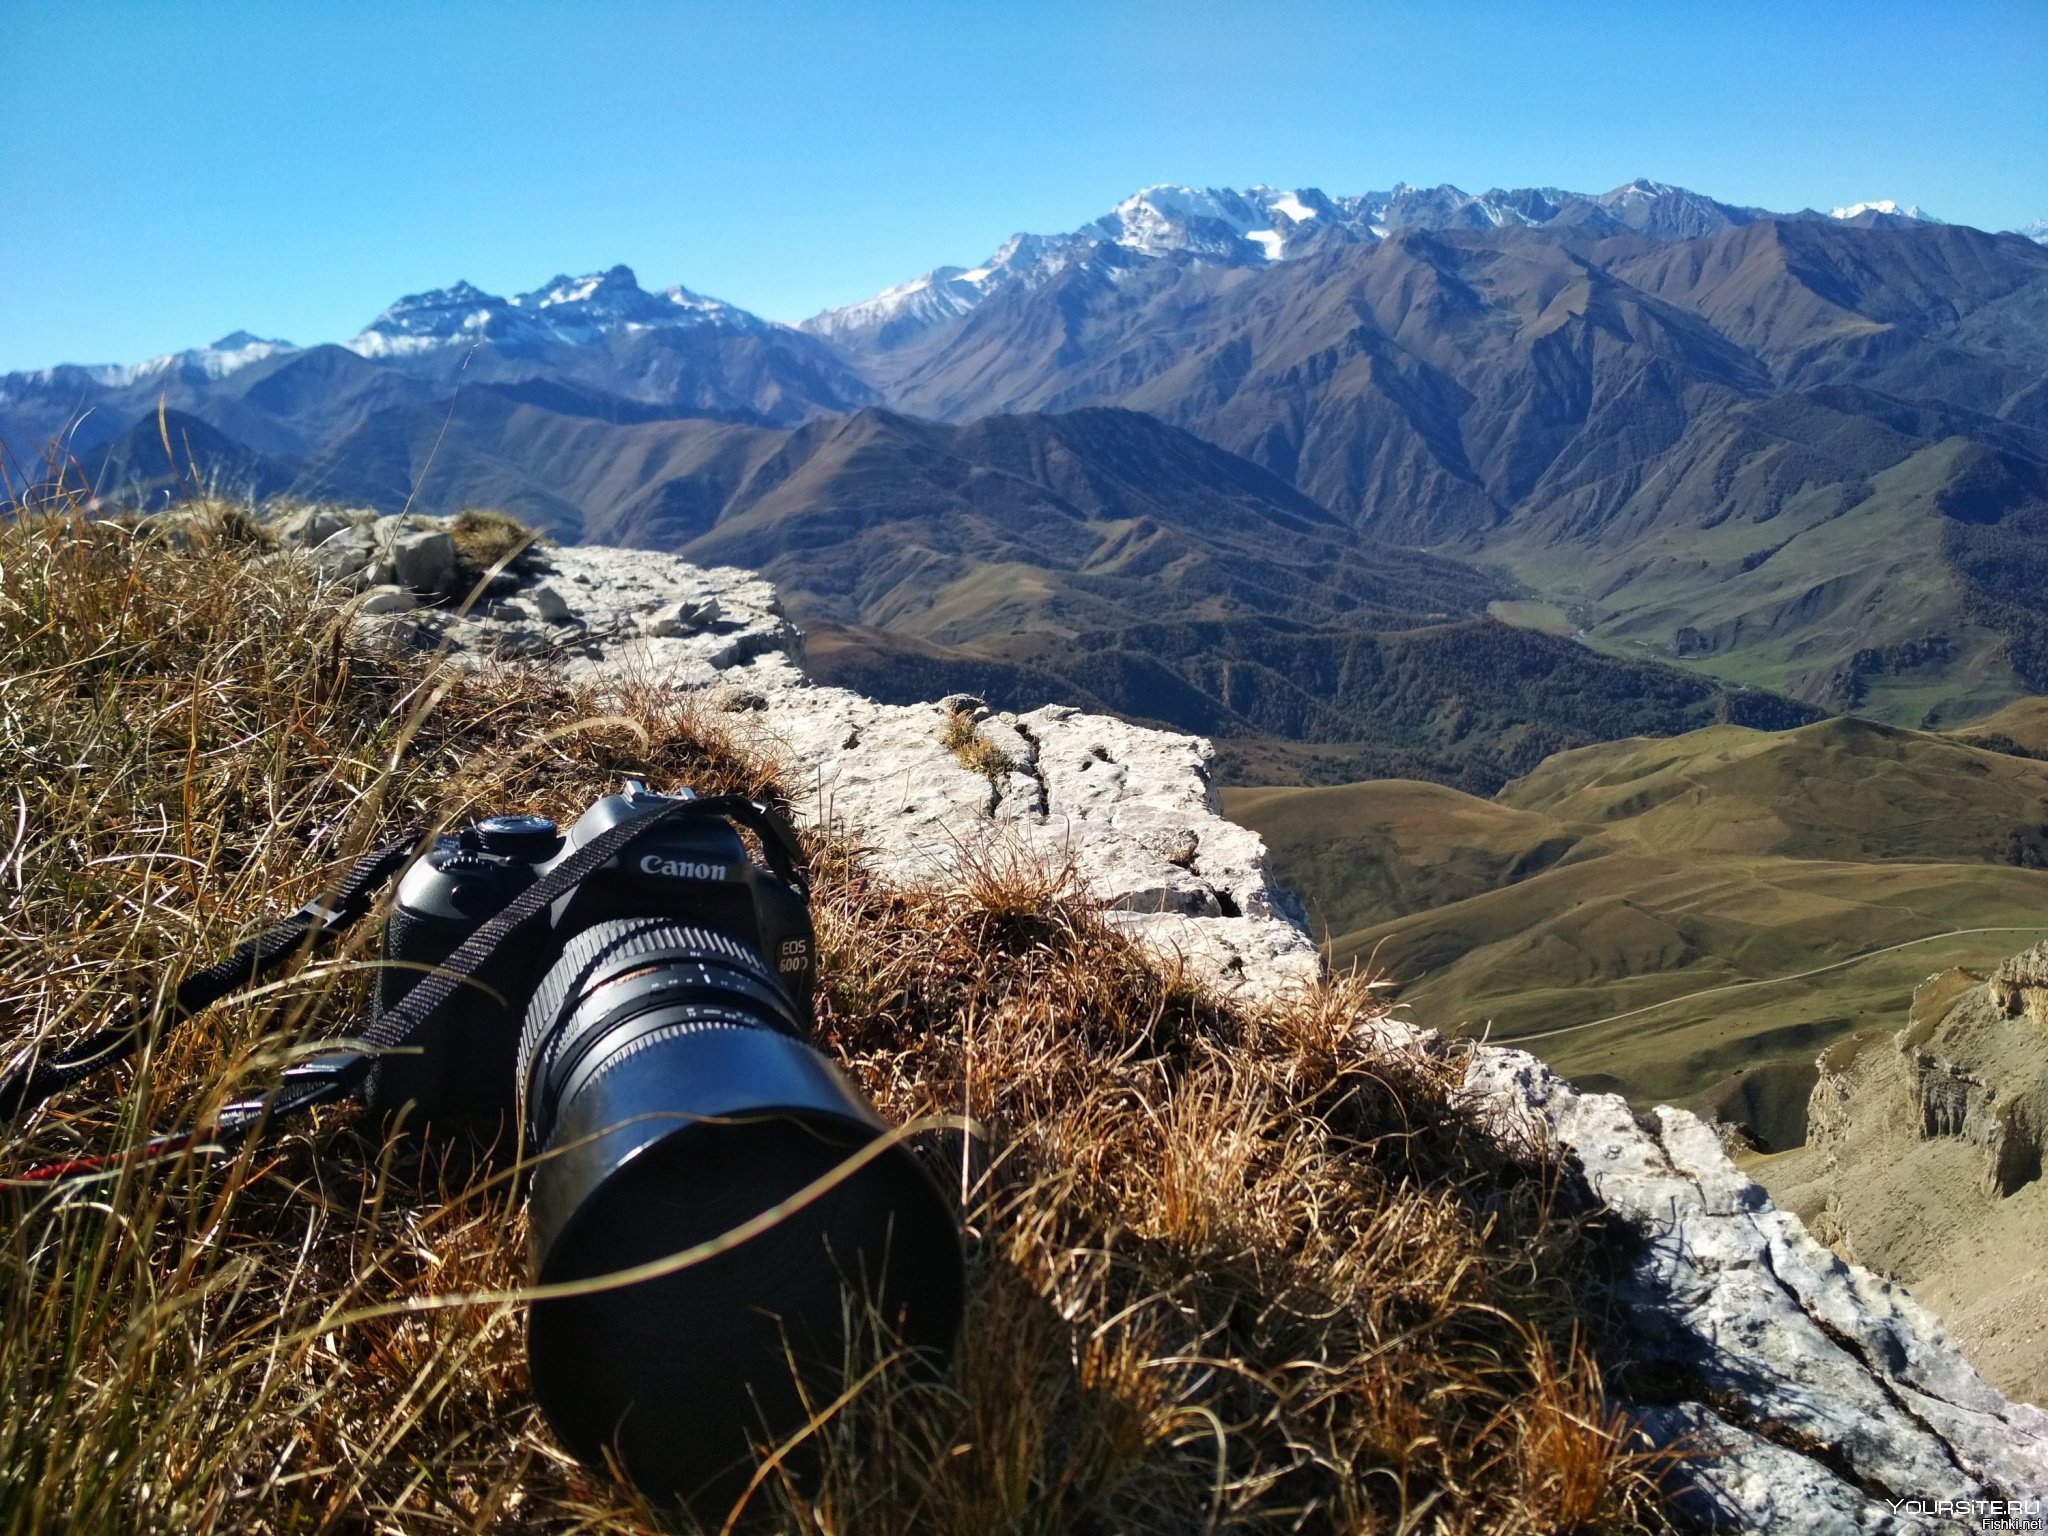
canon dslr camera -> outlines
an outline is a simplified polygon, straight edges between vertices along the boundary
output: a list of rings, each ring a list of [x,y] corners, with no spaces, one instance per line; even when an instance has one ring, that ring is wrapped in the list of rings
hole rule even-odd
[[[886,1128],[857,1092],[809,1042],[816,959],[800,852],[785,825],[756,802],[657,796],[633,782],[590,807],[564,835],[542,817],[496,815],[444,839],[405,872],[388,922],[378,1008],[385,1011],[506,906],[610,828],[660,812],[660,821],[571,886],[430,1016],[411,1049],[379,1057],[364,1092],[373,1108],[433,1123],[516,1112],[533,1165],[533,1276],[540,1286],[596,1280],[588,1293],[539,1299],[530,1310],[528,1345],[534,1393],[564,1444],[593,1467],[611,1457],[653,1501],[686,1500],[714,1522],[745,1484],[756,1455],[803,1428],[803,1396],[845,1367],[849,1292],[908,1344],[942,1359],[958,1326],[963,1278],[952,1205],[901,1143],[848,1167]],[[603,1285],[601,1278],[705,1245],[709,1255],[658,1278]],[[785,1212],[777,1207],[838,1170],[823,1193]]]

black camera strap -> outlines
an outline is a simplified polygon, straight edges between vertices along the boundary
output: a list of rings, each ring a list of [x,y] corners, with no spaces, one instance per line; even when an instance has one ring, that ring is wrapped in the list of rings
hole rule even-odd
[[[136,1152],[143,1159],[172,1154],[204,1142],[232,1150],[260,1125],[347,1097],[361,1085],[377,1055],[407,1047],[424,1023],[480,971],[498,949],[631,844],[670,822],[706,817],[729,819],[755,833],[772,872],[801,895],[809,890],[800,846],[786,823],[763,801],[732,795],[677,800],[605,830],[536,882],[489,920],[363,1032],[357,1048],[331,1053],[289,1067],[269,1093],[223,1106],[212,1132],[159,1138]],[[313,902],[180,985],[170,1014],[174,1025],[279,966],[309,935],[331,934],[366,915],[376,894],[418,846],[410,841],[391,845],[360,861],[329,904]],[[131,1054],[147,1035],[144,1021],[128,1017],[50,1062],[0,1081],[0,1116],[37,1104],[98,1067]],[[52,1179],[100,1169],[106,1160],[89,1159],[32,1170],[26,1178]]]
[[[341,930],[366,915],[379,891],[416,850],[416,838],[388,845],[360,859],[327,901],[316,900],[237,946],[231,954],[181,980],[164,1012],[166,1026],[175,1026],[275,971],[310,938]],[[134,1055],[148,1037],[150,1018],[139,1009],[124,1006],[112,1022],[69,1049],[40,1062],[33,1055],[0,1078],[0,1120],[11,1120],[100,1068]]]

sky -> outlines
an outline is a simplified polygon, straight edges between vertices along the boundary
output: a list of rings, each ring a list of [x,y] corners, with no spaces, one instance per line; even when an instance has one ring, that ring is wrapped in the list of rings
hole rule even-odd
[[[502,294],[625,261],[649,289],[677,282],[788,322],[949,263],[974,264],[1014,232],[1072,230],[1147,184],[1315,186],[1336,196],[1409,183],[1607,189],[1644,174],[1733,202],[1788,209],[1894,197],[1950,220],[1999,230],[2048,216],[2048,2],[1541,3],[998,3],[467,3],[0,2],[0,372],[67,362],[133,362],[243,329],[304,344],[346,339],[399,296],[465,279]]]

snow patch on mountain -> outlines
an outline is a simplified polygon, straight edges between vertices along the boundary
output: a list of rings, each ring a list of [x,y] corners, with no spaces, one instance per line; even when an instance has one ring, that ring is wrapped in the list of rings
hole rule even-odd
[[[1302,203],[1297,193],[1289,191],[1280,194],[1271,204],[1272,210],[1284,214],[1291,220],[1302,222],[1317,216],[1317,210],[1306,206]]]
[[[508,298],[487,293],[462,280],[451,287],[403,297],[344,345],[364,357],[383,358],[414,354],[452,345],[490,342],[511,347],[587,343],[608,335],[661,327],[712,326],[737,330],[765,330],[769,323],[721,300],[695,293],[679,285],[653,294],[641,288],[631,268],[619,264],[603,272],[579,276],[559,275],[532,291]]]
[[[1902,206],[1892,199],[1858,202],[1830,209],[1830,217],[1839,220],[1852,220],[1866,213],[1890,215],[1921,222],[1936,223],[1942,222],[1912,203]]]

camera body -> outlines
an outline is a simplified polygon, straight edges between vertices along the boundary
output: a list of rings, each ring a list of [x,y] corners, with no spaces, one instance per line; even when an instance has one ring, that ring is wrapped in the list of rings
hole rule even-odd
[[[804,888],[753,861],[737,828],[723,817],[673,820],[632,843],[551,905],[545,932],[498,948],[476,975],[414,1034],[412,1047],[377,1058],[362,1091],[372,1110],[435,1123],[508,1114],[518,1106],[516,1058],[527,1001],[567,943],[594,925],[624,918],[661,917],[720,933],[753,949],[771,965],[801,1024],[809,1026],[816,975],[814,935]],[[376,1002],[380,1016],[526,889],[591,840],[615,826],[695,795],[661,796],[630,780],[622,792],[597,800],[564,835],[545,817],[498,814],[443,838],[405,872],[387,923]]]
[[[801,1435],[814,1405],[841,1391],[852,1322],[868,1310],[911,1357],[936,1368],[948,1356],[962,1316],[965,1286],[957,1216],[950,1197],[833,1063],[811,1043],[816,960],[802,853],[789,829],[757,800],[656,796],[634,782],[593,804],[564,835],[541,817],[495,815],[440,841],[403,874],[388,924],[378,1010],[400,1013],[361,1090],[371,1108],[437,1124],[515,1114],[531,1165],[528,1213],[536,1296],[526,1326],[533,1394],[563,1445],[592,1468],[615,1467],[652,1502],[689,1505],[710,1526],[752,1493],[760,1449]],[[397,1006],[435,969],[447,978],[412,1008]],[[487,929],[495,946],[447,964],[468,939]],[[802,1453],[780,1463],[785,1475],[810,1476]]]

